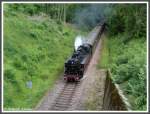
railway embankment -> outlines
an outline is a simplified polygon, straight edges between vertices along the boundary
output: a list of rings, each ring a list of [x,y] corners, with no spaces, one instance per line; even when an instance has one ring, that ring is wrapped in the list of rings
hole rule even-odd
[[[119,86],[113,82],[110,71],[106,69],[102,69],[96,72],[98,73],[98,74],[94,84],[92,85],[90,90],[89,91],[87,95],[87,97],[85,101],[85,108],[86,110],[103,111],[112,111],[110,110],[117,111],[129,111],[131,110],[131,106],[128,100],[123,93],[123,92]],[[99,82],[103,82],[103,84],[101,83]]]
[[[128,100],[123,93],[123,92],[119,86],[113,82],[112,78],[111,78],[112,76],[110,70],[107,70],[105,71],[106,73],[105,88],[103,102],[103,110],[119,110],[126,111],[131,110],[131,107],[128,101]]]

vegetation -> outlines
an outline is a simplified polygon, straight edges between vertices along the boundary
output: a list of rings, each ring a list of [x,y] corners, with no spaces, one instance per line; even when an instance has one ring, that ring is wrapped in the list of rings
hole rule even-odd
[[[113,81],[121,86],[133,107],[134,110],[145,110],[147,101],[146,100],[146,51],[146,4],[103,4],[99,5],[93,4],[4,4],[4,108],[24,108],[33,108],[48,88],[52,87],[59,74],[62,73],[64,62],[73,50],[74,37],[80,32],[75,29],[78,27],[82,30],[90,30],[101,21],[106,20],[107,25],[107,37],[104,41],[100,64],[99,65],[100,68],[110,68],[113,75],[112,77]]]
[[[23,3],[25,4],[10,4],[4,7],[6,7],[10,10],[15,11],[26,14],[31,16],[36,15],[45,15],[45,14],[56,21],[60,21],[66,23],[64,22],[68,22],[72,23],[76,21],[75,19],[74,21],[74,19],[76,15],[76,11],[78,10],[82,10],[87,7],[89,7],[89,5],[75,4],[29,4]]]
[[[147,104],[146,97],[147,99],[146,76],[146,52],[147,54],[146,45],[146,5],[140,4],[142,5],[122,5],[118,6],[118,5],[114,6],[114,13],[112,13],[112,15],[108,20],[109,25],[108,29],[108,38],[104,40],[102,56],[101,62],[99,67],[104,68],[110,68],[112,73],[112,78],[114,82],[119,84],[129,99],[130,104],[131,103],[133,111],[134,110],[146,110]]]
[[[108,49],[109,43],[108,45],[109,42],[107,37],[105,38],[103,38],[102,41],[103,42],[102,45],[101,54],[100,58],[102,58],[102,61],[101,59],[100,64],[97,65],[98,69],[99,68],[107,69],[109,66],[109,47]]]
[[[4,6],[4,108],[17,108],[25,110],[31,108],[35,106],[39,100],[48,89],[53,86],[53,84],[63,70],[65,60],[69,57],[73,50],[73,45],[75,36],[80,32],[74,29],[71,25],[65,24],[61,22],[57,22],[47,16],[30,16],[21,12],[13,10],[6,3]],[[32,81],[32,86],[30,85]]]
[[[39,15],[44,14],[48,15],[51,19],[55,19],[59,21],[64,21],[65,23],[66,19],[66,5],[64,4],[27,4],[23,3],[25,4],[10,4],[9,3],[8,8],[13,10],[14,11],[21,12],[19,13],[24,13],[28,15]]]

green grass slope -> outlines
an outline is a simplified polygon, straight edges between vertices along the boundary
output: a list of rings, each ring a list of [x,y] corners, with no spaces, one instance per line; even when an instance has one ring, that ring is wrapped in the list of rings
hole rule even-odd
[[[55,81],[63,70],[64,62],[71,54],[73,50],[74,39],[77,34],[77,32],[74,28],[69,25],[65,25],[59,22],[52,20],[45,16],[45,17],[36,18],[30,17],[21,13],[16,12],[12,11],[13,12],[8,12],[4,10],[4,107],[6,111],[9,108],[16,108],[20,110],[27,110],[33,108],[39,100],[48,89],[48,88],[52,87]],[[32,81],[32,89],[26,84],[30,81]]]

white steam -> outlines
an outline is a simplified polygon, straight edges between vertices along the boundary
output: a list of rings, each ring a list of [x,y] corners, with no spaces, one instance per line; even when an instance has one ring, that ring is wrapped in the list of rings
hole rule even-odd
[[[80,35],[78,35],[75,40],[74,46],[75,44],[75,50],[77,50],[79,46],[83,44],[83,39],[84,37]]]

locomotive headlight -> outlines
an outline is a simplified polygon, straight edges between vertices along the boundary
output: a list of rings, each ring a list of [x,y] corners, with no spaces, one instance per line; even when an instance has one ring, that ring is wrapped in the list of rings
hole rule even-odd
[[[79,77],[76,77],[75,80],[78,81],[79,79]]]

